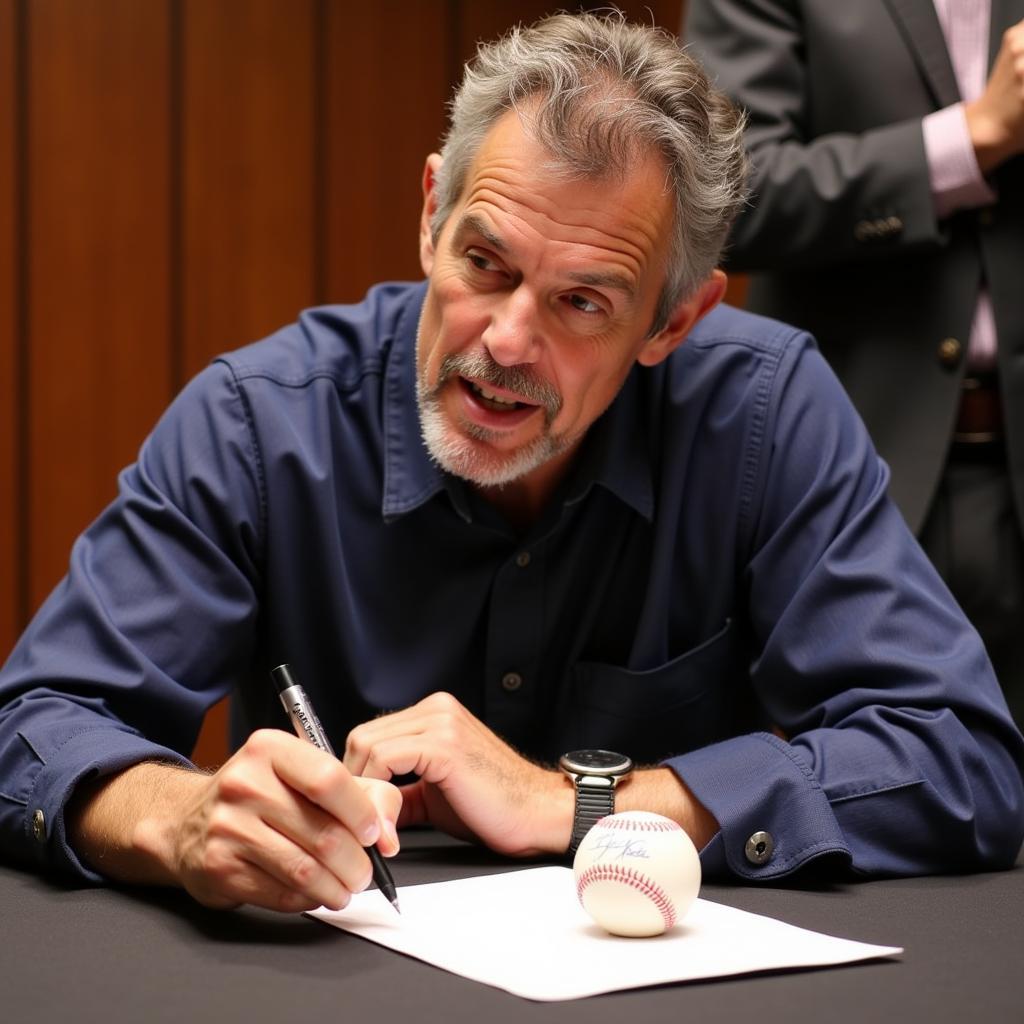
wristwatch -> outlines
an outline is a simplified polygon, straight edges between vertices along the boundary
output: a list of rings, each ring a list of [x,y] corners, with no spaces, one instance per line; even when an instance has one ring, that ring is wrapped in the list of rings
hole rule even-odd
[[[575,791],[575,806],[569,853],[574,853],[584,837],[597,821],[614,812],[616,786],[633,771],[633,762],[628,756],[601,749],[586,749],[563,754],[559,762],[560,767],[573,782]]]

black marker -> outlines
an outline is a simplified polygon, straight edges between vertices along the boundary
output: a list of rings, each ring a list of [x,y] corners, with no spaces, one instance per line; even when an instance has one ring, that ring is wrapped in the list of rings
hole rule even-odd
[[[308,696],[286,663],[271,670],[271,676],[278,690],[280,698],[298,736],[307,739],[316,747],[330,754],[334,752],[318,719]],[[378,887],[393,906],[400,913],[396,887],[389,869],[382,855],[375,845],[366,848],[373,870],[373,878]]]

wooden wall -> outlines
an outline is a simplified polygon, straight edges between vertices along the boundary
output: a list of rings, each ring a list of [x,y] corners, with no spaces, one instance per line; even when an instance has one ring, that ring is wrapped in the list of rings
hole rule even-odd
[[[116,478],[173,394],[215,354],[265,335],[313,303],[354,300],[378,280],[419,277],[416,241],[421,166],[443,131],[445,102],[477,40],[565,5],[519,0],[66,0],[0,0],[0,659],[65,570],[71,542],[115,494]],[[627,14],[677,31],[682,0],[619,3]],[[206,764],[224,757],[224,713],[212,713],[195,756]]]

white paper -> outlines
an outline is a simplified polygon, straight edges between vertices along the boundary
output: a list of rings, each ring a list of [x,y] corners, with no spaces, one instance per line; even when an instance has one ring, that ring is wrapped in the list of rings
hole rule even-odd
[[[636,939],[611,936],[594,923],[578,902],[571,868],[551,866],[399,888],[400,916],[376,889],[358,894],[343,911],[315,910],[311,916],[457,974],[533,1000],[565,1000],[623,989],[760,971],[846,963],[902,953],[902,948],[864,944],[806,930],[769,918],[699,899],[680,923],[660,937]]]

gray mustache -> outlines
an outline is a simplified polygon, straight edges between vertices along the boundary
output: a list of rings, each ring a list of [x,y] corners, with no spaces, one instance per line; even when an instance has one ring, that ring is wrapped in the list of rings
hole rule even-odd
[[[530,402],[544,407],[549,421],[555,418],[562,405],[562,398],[552,385],[535,377],[530,371],[521,366],[502,366],[486,353],[462,353],[445,356],[440,367],[438,386],[442,385],[455,375],[470,377],[479,382],[501,389],[513,392]]]

